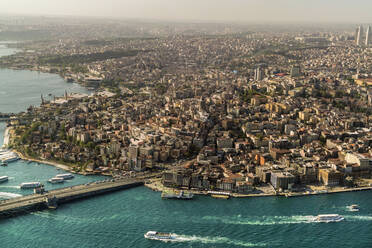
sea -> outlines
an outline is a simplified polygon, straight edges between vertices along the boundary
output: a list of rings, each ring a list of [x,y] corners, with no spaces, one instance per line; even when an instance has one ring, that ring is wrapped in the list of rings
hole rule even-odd
[[[30,213],[7,219],[0,219],[0,248],[7,248],[66,248],[116,248],[137,247],[141,248],[222,247],[297,247],[337,248],[344,247],[353,248],[372,247],[372,191],[359,192],[288,198],[282,197],[263,197],[222,200],[203,196],[196,196],[191,201],[162,200],[159,193],[144,187],[135,188],[62,205],[56,210],[48,210]],[[0,112],[12,112],[23,111],[30,105],[37,106],[40,102],[40,93],[62,95],[65,90],[83,93],[87,91],[78,85],[67,83],[57,75],[25,71],[0,69],[0,92],[5,92],[0,98]],[[84,176],[76,175],[74,179],[59,185],[49,185],[46,180],[64,171],[48,165],[20,160],[0,169],[0,176],[5,175],[10,177],[8,182],[0,184],[0,199],[33,193],[29,190],[22,190],[18,187],[22,182],[39,181],[46,184],[46,189],[69,186],[105,179],[100,176]],[[147,240],[142,236],[149,230],[174,233],[178,235],[177,241],[169,242]],[[312,220],[317,214],[339,214],[345,217],[344,221],[337,223],[317,223]],[[347,207],[352,204],[359,204],[360,212],[351,212]],[[0,123],[0,146],[3,141],[3,134],[6,127],[4,123]],[[4,46],[0,46],[0,54],[13,54]]]

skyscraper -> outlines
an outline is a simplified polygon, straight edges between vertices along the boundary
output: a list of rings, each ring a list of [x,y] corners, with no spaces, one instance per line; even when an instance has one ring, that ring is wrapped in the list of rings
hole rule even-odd
[[[359,25],[356,39],[356,45],[359,45],[357,46],[361,45],[361,43],[363,32],[363,28],[364,27],[360,26]]]
[[[368,46],[370,42],[371,38],[371,28],[369,25],[367,28],[366,34],[365,45]]]
[[[255,81],[259,81],[263,80],[264,76],[264,73],[262,68],[261,67],[257,67],[255,71]]]

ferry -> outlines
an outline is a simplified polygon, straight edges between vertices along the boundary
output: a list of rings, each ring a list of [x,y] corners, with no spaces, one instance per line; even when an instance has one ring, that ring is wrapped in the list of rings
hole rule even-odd
[[[8,181],[8,176],[0,176],[0,183]]]
[[[149,231],[143,236],[147,239],[155,240],[166,241],[171,241],[176,240],[177,236],[175,234],[167,233],[162,233],[154,231]]]
[[[351,211],[355,212],[360,210],[358,205],[356,204],[354,204],[348,207],[350,211]]]
[[[36,188],[40,187],[41,185],[41,183],[39,182],[28,182],[26,183],[22,183],[20,186],[21,189]]]
[[[323,215],[319,215],[314,218],[314,221],[317,222],[327,223],[332,222],[339,222],[344,220],[344,217],[337,214],[325,214]]]
[[[53,184],[62,183],[65,181],[63,178],[59,177],[54,177],[50,179],[49,178],[48,182]]]
[[[1,159],[3,163],[8,163],[13,162],[19,160],[19,157],[17,156],[8,156],[6,157],[2,157]]]
[[[194,195],[191,193],[185,193],[184,191],[180,191],[179,193],[175,191],[163,191],[161,195],[162,198],[165,199],[182,199],[187,200],[192,199]]]
[[[75,178],[73,177],[75,176],[70,173],[65,173],[67,174],[60,174],[56,175],[56,178],[61,178],[65,180],[71,179]]]

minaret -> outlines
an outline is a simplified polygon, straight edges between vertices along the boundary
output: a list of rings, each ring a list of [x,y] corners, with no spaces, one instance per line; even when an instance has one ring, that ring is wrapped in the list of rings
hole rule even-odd
[[[41,104],[44,105],[45,103],[43,96],[43,94],[41,94]]]
[[[65,95],[64,93],[65,99],[66,100],[68,100],[68,97],[67,90],[65,90]]]
[[[367,27],[366,36],[365,45],[368,46],[370,42],[371,36],[371,27],[369,26]]]

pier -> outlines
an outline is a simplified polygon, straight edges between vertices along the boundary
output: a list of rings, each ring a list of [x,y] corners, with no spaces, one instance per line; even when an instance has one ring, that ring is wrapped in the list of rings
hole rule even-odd
[[[112,180],[100,182],[96,182],[53,190],[10,199],[8,200],[0,201],[0,218],[4,218],[27,213],[29,212],[41,210],[49,208],[54,209],[58,207],[58,205],[64,204],[72,201],[121,190],[135,187],[143,185],[143,181],[135,179],[123,179],[119,180]]]

